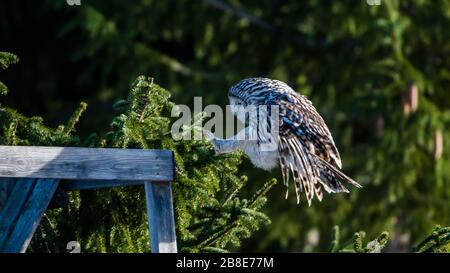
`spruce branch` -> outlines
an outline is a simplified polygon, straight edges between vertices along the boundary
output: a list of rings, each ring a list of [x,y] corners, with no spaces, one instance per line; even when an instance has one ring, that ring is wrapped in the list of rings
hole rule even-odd
[[[128,108],[129,104],[129,101],[125,100],[120,100],[116,102],[113,105],[113,109],[116,111],[121,112]]]
[[[78,107],[74,112],[72,115],[64,128],[63,133],[66,135],[70,135],[75,129],[76,124],[78,123],[80,118],[87,108],[87,103],[81,101]]]
[[[264,184],[263,187],[258,190],[253,196],[250,200],[249,203],[248,207],[251,208],[255,208],[258,203],[258,202],[260,199],[265,197],[270,189],[275,185],[277,184],[277,180],[274,178]]]
[[[202,250],[206,252],[215,253],[228,253],[230,252],[225,249],[217,247],[213,247],[207,246],[209,247],[204,247]]]
[[[218,231],[208,238],[202,242],[198,244],[197,248],[199,249],[203,249],[205,247],[213,245],[223,237],[227,234],[229,234],[232,230],[238,226],[238,221],[235,221],[228,225],[224,228]]]
[[[0,82],[0,95],[6,95],[8,91],[8,89],[6,85],[4,83]]]
[[[366,235],[365,231],[361,231],[354,233],[352,239],[344,243],[340,244],[340,233],[339,226],[334,226],[332,233],[332,240],[330,246],[330,252],[351,253],[379,253],[386,246],[389,241],[389,234],[385,231],[381,233],[378,237],[371,241],[366,244],[364,242]]]
[[[0,52],[0,68],[4,70],[8,68],[11,64],[15,64],[19,62],[19,58],[15,55],[11,53],[7,52]],[[8,89],[6,85],[0,81],[0,95],[6,95],[8,91]]]
[[[438,252],[445,251],[445,249],[450,243],[450,227],[445,227],[443,228],[439,226],[436,226],[432,233],[428,236],[421,242],[415,247],[414,246],[413,251],[419,253]]]
[[[153,82],[154,79],[150,77],[149,79],[148,77],[148,87],[147,96],[145,98],[149,100],[150,100],[151,96],[151,95],[152,90]],[[144,106],[140,114],[139,121],[142,122],[144,118],[145,111],[145,107]]]
[[[363,240],[365,236],[365,232],[361,231],[359,232],[354,233],[353,238],[353,248],[355,252],[360,253],[364,252],[363,244]]]
[[[248,180],[246,176],[242,176],[240,180],[241,181],[235,188],[231,194],[229,194],[226,200],[222,203],[221,207],[223,207],[227,205],[230,201],[231,200],[235,197],[245,184]]]
[[[339,228],[340,227],[336,225],[333,227],[332,234],[332,239],[329,250],[330,252],[334,253],[339,251],[340,232]]]
[[[4,144],[11,145],[17,145],[18,143],[17,137],[16,135],[17,129],[19,122],[17,119],[13,119],[5,131],[5,137],[6,143]]]
[[[4,70],[8,68],[11,64],[15,64],[19,62],[19,60],[18,56],[8,52],[0,52],[0,68]]]

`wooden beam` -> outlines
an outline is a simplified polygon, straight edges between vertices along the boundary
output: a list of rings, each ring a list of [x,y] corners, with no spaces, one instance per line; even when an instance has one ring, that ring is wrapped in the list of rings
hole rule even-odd
[[[145,186],[147,205],[149,229],[150,229],[150,244],[152,253],[176,253],[177,251],[176,235],[175,230],[174,214],[172,200],[172,196],[171,183],[151,182],[145,182]]]
[[[11,192],[15,185],[17,178],[0,178],[0,212],[1,212],[6,203]]]
[[[58,147],[18,146],[0,146],[0,177],[48,178],[65,179],[122,180],[132,180],[173,181],[174,172],[173,153],[169,150],[116,149],[114,148],[92,148]]]
[[[5,206],[0,213],[0,253],[3,249],[3,246],[7,240],[13,228],[16,221],[20,215],[21,211],[25,204],[30,193],[35,185],[35,179],[17,179],[16,183]]]
[[[58,185],[59,180],[53,179],[23,179],[18,181],[8,201],[7,205],[1,214],[0,221],[0,252],[12,253],[19,252],[25,252],[40,221]]]

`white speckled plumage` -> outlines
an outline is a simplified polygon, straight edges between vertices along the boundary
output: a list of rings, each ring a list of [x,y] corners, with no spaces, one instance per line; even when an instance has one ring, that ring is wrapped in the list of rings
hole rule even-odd
[[[269,111],[259,111],[255,118],[247,120],[246,128],[231,138],[223,140],[219,139],[212,139],[218,153],[225,153],[241,148],[248,156],[255,166],[267,170],[274,169],[279,163],[283,176],[284,183],[287,187],[291,176],[294,182],[298,204],[300,200],[300,195],[304,190],[309,206],[315,195],[321,202],[322,198],[322,189],[329,193],[348,192],[342,183],[348,183],[361,188],[359,184],[341,172],[342,165],[340,156],[330,132],[324,121],[311,102],[304,96],[297,93],[285,83],[267,78],[249,78],[241,81],[229,89],[230,104],[232,111],[237,117],[242,119],[245,115],[241,112],[244,107],[278,106],[277,118],[270,115]],[[262,128],[263,121],[276,122],[278,130],[267,130]],[[275,150],[267,150],[267,146],[263,148],[267,143],[277,145]]]

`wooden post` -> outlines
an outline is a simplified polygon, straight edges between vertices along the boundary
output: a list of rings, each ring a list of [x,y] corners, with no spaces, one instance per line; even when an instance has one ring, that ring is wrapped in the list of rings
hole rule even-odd
[[[3,252],[3,246],[7,241],[16,221],[20,214],[26,202],[28,196],[32,190],[34,186],[34,179],[17,179],[16,184],[7,201],[5,207],[1,210],[0,215],[0,252]]]
[[[1,212],[5,205],[11,192],[14,187],[15,183],[17,179],[13,178],[0,178],[0,212]]]
[[[150,233],[150,244],[152,253],[177,253],[177,247],[175,230],[174,215],[172,200],[171,182],[145,182],[146,199],[147,203],[148,220]]]
[[[5,207],[0,216],[0,252],[25,252],[40,221],[58,185],[59,180],[51,179],[24,179],[17,182]]]

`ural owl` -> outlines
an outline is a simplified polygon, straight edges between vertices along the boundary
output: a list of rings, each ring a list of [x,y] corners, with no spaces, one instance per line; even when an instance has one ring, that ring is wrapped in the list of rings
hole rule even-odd
[[[280,164],[284,183],[288,187],[291,173],[294,182],[298,204],[300,201],[300,195],[304,190],[309,206],[315,196],[321,201],[323,196],[322,189],[329,193],[348,192],[347,188],[342,184],[348,183],[358,187],[362,186],[341,172],[341,159],[331,134],[324,121],[310,101],[304,96],[297,93],[286,84],[280,81],[266,78],[249,78],[241,81],[229,89],[229,98],[232,112],[247,126],[230,139],[219,139],[208,135],[214,145],[217,154],[227,153],[237,149],[243,150],[255,166],[269,171]],[[273,109],[274,105],[276,110],[275,114],[267,108]]]

